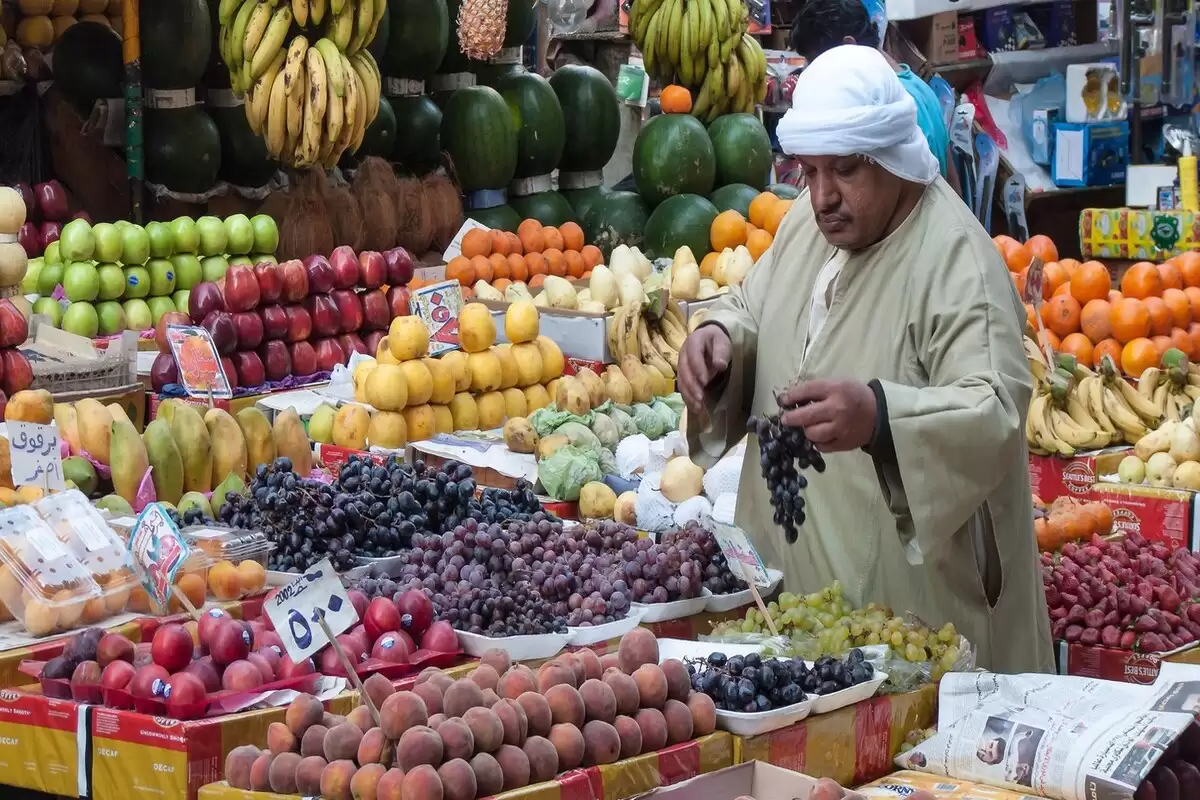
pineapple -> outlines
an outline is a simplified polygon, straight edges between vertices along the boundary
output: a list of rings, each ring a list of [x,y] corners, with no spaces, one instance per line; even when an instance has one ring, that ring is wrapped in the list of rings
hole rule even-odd
[[[459,44],[462,52],[471,59],[480,60],[487,60],[493,57],[501,50],[506,32],[507,0],[464,0],[460,6],[457,19]]]

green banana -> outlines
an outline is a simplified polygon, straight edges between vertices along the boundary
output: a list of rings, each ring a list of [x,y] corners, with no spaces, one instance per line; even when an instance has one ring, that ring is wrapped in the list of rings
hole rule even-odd
[[[674,0],[671,7],[671,21],[668,31],[668,62],[674,69],[679,64],[683,7],[683,0]]]
[[[349,0],[331,0],[330,10],[336,15],[341,13],[347,4]]]
[[[661,67],[661,62],[670,60],[670,46],[669,48],[670,37],[671,21],[673,17],[673,7],[678,0],[667,0],[666,4],[660,12],[665,18],[659,28],[658,37],[656,44],[658,59]]]
[[[231,72],[239,70],[244,58],[244,44],[246,29],[250,17],[258,6],[256,0],[245,0],[236,14],[229,41],[230,60],[226,62]]]
[[[234,18],[240,5],[240,0],[220,0],[218,15],[219,24],[222,26],[228,26]]]
[[[339,51],[344,50],[349,44],[353,35],[354,17],[352,8],[346,7],[341,12],[333,11],[333,17],[327,34],[337,47]]]
[[[639,13],[638,18],[638,25],[635,34],[635,41],[638,45],[639,49],[643,49],[647,41],[647,37],[649,26],[651,22],[663,4],[663,0],[648,0],[642,4],[642,9]]]
[[[692,40],[694,49],[692,53],[694,58],[695,49],[702,47],[702,42],[706,42],[711,37],[712,17],[712,10],[708,0],[696,0],[697,9],[693,24]]]
[[[656,59],[655,50],[658,29],[662,15],[656,12],[650,19],[644,46],[641,47],[646,71],[650,74],[654,73]]]
[[[343,70],[340,54],[334,42],[327,38],[320,38],[314,45],[324,61],[329,82],[335,95],[340,98],[345,95],[345,81],[346,77]]]
[[[243,44],[243,61],[248,62],[252,61],[256,51],[263,38],[272,19],[272,8],[264,2],[259,2],[255,7],[247,23]]]
[[[255,52],[251,65],[251,78],[256,79],[261,77],[276,59],[277,55],[284,52],[283,45],[293,19],[290,3],[279,7],[274,13],[267,31]]]
[[[692,63],[690,55],[692,43],[691,39],[692,29],[688,18],[695,15],[697,6],[700,0],[689,0],[683,23],[681,27],[680,42],[680,57],[677,68],[682,84],[690,87],[693,81],[692,68]]]

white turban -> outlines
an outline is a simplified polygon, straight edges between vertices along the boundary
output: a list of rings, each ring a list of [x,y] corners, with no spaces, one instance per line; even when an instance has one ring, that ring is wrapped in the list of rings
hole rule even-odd
[[[784,153],[802,156],[841,156],[858,154],[865,155],[901,179],[926,185],[932,183],[940,173],[939,165],[918,125],[916,103],[903,86],[890,63],[874,48],[855,45],[842,45],[826,51],[805,68],[798,78],[793,91],[793,107],[787,111],[777,127],[777,135]]]

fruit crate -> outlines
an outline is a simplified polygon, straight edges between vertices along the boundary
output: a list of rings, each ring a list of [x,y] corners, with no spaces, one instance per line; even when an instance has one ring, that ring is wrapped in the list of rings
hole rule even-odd
[[[32,388],[47,390],[53,394],[57,402],[68,402],[100,393],[113,394],[141,384],[137,375],[137,335],[128,331],[104,349],[97,350],[90,339],[74,335],[42,323],[35,317],[30,326],[29,339],[19,348],[30,364],[33,374]]]

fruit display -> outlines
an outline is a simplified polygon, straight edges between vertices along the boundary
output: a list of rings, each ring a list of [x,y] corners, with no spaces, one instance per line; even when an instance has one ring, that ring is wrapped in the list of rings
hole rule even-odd
[[[1127,532],[1123,539],[1106,539],[1094,535],[1086,544],[1066,543],[1058,553],[1041,553],[1042,572],[1053,637],[1069,642],[1110,647],[1149,653],[1165,651],[1195,642],[1200,636],[1200,605],[1193,602],[1200,594],[1197,556],[1184,548],[1171,549],[1162,543],[1148,541],[1136,532]]]
[[[30,50],[43,51],[53,50],[65,34],[78,22],[93,22],[118,32],[122,31],[121,6],[120,0],[21,0],[13,5],[17,13],[0,28],[0,44],[4,44],[4,38],[13,39],[13,44]]]
[[[592,269],[604,261],[600,250],[593,245],[584,244],[583,230],[575,222],[567,221],[559,227],[544,225],[536,219],[524,219],[515,233],[498,230],[473,229],[463,237],[460,255],[453,258],[446,264],[446,278],[458,280],[464,287],[471,287],[478,299],[513,302],[517,299],[533,299],[536,291],[543,288],[550,277],[581,279],[589,277]]]
[[[1034,526],[1040,551],[1051,552],[1058,550],[1063,544],[1088,539],[1095,535],[1106,536],[1113,532],[1113,515],[1111,509],[1103,502],[1080,502],[1072,498],[1065,496],[1056,499],[1049,507],[1044,507],[1035,496],[1034,515]]]
[[[718,651],[705,658],[685,659],[693,689],[710,697],[718,709],[748,713],[765,712],[801,703],[811,695],[827,695],[872,680],[875,675],[873,667],[865,658],[861,649],[852,648],[842,661],[827,655],[817,659],[810,668],[802,658],[763,658],[757,653],[730,656]]]
[[[747,423],[747,431],[755,435],[759,441],[761,473],[771,494],[770,502],[774,510],[774,522],[783,528],[787,542],[795,542],[798,537],[797,529],[805,521],[804,502],[801,492],[807,485],[807,479],[800,472],[809,468],[822,473],[825,468],[824,458],[799,427],[780,425],[780,414],[763,417],[751,416]]]
[[[58,180],[51,180],[32,187],[28,184],[19,183],[12,187],[0,187],[0,204],[3,208],[3,219],[0,223],[5,229],[4,233],[15,233],[28,258],[34,259],[45,254],[52,244],[58,240],[63,225],[73,218],[70,199],[66,190]],[[13,196],[14,192],[25,207],[23,217]],[[75,212],[74,216],[86,216],[84,212]],[[7,267],[11,268],[10,259],[4,259]],[[7,230],[15,225],[18,230],[13,232]],[[17,224],[17,218],[24,220]]]
[[[221,0],[218,13],[219,25],[218,44],[223,61],[229,69],[231,87],[237,96],[246,98],[245,110],[251,129],[264,138],[268,153],[282,164],[296,168],[335,166],[345,151],[356,152],[381,105],[382,81],[380,70],[367,46],[372,42],[388,8],[384,0],[295,0],[287,4],[260,0]],[[293,27],[300,31],[287,41]]]
[[[235,748],[226,759],[225,778],[232,787],[314,796],[473,800],[553,779],[558,774],[581,767],[609,764],[712,733],[716,723],[714,705],[708,696],[691,690],[685,665],[671,658],[659,663],[657,640],[648,631],[638,630],[624,636],[619,651],[601,658],[588,649],[543,664],[536,673],[527,666],[512,664],[506,650],[487,650],[474,672],[455,681],[434,668],[423,671],[410,691],[396,691],[389,681],[372,678],[363,686],[379,713],[379,726],[365,706],[358,707],[343,721],[326,717],[315,699],[301,694],[288,708],[285,723],[272,725],[266,752],[250,746]]]
[[[709,234],[709,250],[700,263],[701,279],[711,279],[718,287],[739,285],[752,265],[757,262],[771,245],[784,217],[791,207],[793,200],[780,197],[770,190],[754,194],[744,213],[738,208],[719,209],[719,213],[713,220]],[[712,199],[716,203],[717,199],[715,192]]]

